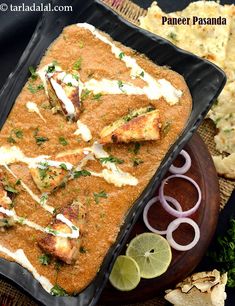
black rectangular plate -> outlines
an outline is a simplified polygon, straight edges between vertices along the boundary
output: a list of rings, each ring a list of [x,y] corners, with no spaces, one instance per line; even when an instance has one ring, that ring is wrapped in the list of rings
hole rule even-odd
[[[133,226],[142,211],[145,204],[152,196],[154,191],[167,171],[170,165],[196,129],[225,85],[226,79],[225,74],[216,66],[187,52],[177,48],[168,41],[135,26],[121,18],[99,0],[55,0],[52,5],[73,5],[73,12],[54,12],[44,13],[32,37],[15,70],[9,77],[0,94],[0,123],[2,127],[17,97],[28,78],[28,67],[37,65],[48,47],[59,35],[65,26],[79,22],[89,22],[99,29],[107,33],[114,39],[146,55],[154,62],[159,65],[168,65],[174,70],[183,75],[190,89],[193,100],[193,108],[185,129],[175,143],[167,153],[160,166],[140,197],[135,202],[126,217],[115,244],[110,249],[96,277],[88,287],[75,297],[54,297],[47,293],[28,271],[16,263],[0,259],[0,274],[10,279],[41,303],[45,305],[68,305],[72,306],[95,305],[105,285],[116,257],[122,249]]]

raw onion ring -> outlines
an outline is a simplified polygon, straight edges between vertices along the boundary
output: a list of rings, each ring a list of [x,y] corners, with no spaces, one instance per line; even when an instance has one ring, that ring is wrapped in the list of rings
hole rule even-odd
[[[171,172],[173,174],[184,174],[190,169],[191,165],[191,158],[189,154],[184,150],[182,150],[179,154],[183,156],[185,160],[185,162],[183,166],[181,167],[177,167],[172,164],[170,168],[169,167],[169,172]]]
[[[199,227],[196,222],[189,218],[177,218],[168,225],[167,231],[166,238],[171,246],[173,248],[179,251],[187,251],[193,248],[198,242],[200,238],[200,231]],[[193,241],[187,245],[181,245],[177,243],[174,239],[172,234],[178,227],[181,223],[186,223],[192,226],[194,230],[195,234]]]
[[[179,174],[175,174],[168,177],[162,181],[159,191],[159,198],[162,205],[167,212],[172,215],[178,218],[187,217],[191,215],[199,208],[201,201],[202,195],[201,197],[201,192],[200,188],[196,182],[192,179],[191,178],[184,175]],[[164,191],[164,186],[167,181],[173,178],[178,178],[176,177],[181,178],[187,180],[192,183],[197,190],[198,194],[198,199],[195,205],[190,209],[186,211],[180,212],[171,207],[168,203],[165,198]]]
[[[161,231],[156,229],[151,226],[148,220],[148,212],[151,206],[155,203],[160,200],[158,195],[157,197],[152,198],[146,205],[143,212],[143,220],[147,228],[152,232],[156,233],[160,235],[165,235],[167,232],[167,230],[165,230]],[[167,196],[165,196],[166,200],[173,204],[177,210],[182,212],[182,208],[178,201],[175,199],[171,197]]]

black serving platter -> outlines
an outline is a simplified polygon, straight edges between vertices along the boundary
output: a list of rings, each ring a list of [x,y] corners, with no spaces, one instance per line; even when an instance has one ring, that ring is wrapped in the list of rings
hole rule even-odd
[[[156,64],[169,66],[174,70],[183,75],[190,89],[193,100],[193,107],[190,117],[184,130],[178,139],[167,153],[160,166],[140,197],[135,202],[126,217],[116,241],[107,254],[97,275],[90,285],[77,296],[65,297],[54,297],[47,293],[28,271],[16,263],[0,259],[0,274],[14,282],[42,304],[47,305],[68,305],[72,306],[79,305],[95,305],[106,283],[116,257],[124,245],[133,226],[141,213],[146,202],[151,198],[170,165],[197,128],[226,83],[226,76],[219,68],[205,60],[197,57],[176,47],[166,40],[139,28],[126,21],[111,10],[99,0],[54,0],[51,5],[72,5],[74,12],[45,12],[42,17],[14,72],[9,77],[0,94],[0,125],[3,125],[17,97],[28,77],[28,67],[37,65],[48,47],[67,25],[79,22],[88,22],[107,33],[114,39],[146,55]]]

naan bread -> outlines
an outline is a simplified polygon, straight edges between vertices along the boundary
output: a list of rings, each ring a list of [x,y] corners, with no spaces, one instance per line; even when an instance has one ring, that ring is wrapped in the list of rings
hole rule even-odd
[[[146,16],[140,18],[140,25],[141,27],[167,39],[179,47],[211,61],[224,69],[228,77],[228,81],[216,104],[209,113],[208,116],[215,124],[218,132],[214,139],[218,152],[231,154],[235,153],[235,52],[235,9],[234,5],[225,5],[223,6],[216,2],[212,1],[198,1],[192,3],[182,11],[170,13],[164,13],[155,1],[149,9]],[[227,25],[192,25],[192,21],[189,25],[170,25],[166,24],[162,25],[162,16],[172,17],[189,17],[191,22],[193,16],[204,17],[225,17],[227,21]],[[214,158],[216,168],[218,173],[228,178],[235,179],[234,162],[234,158],[223,159],[222,155]]]
[[[224,302],[226,298],[225,286],[227,282],[227,274],[220,275],[220,271],[214,270],[213,271],[196,273],[191,276],[187,278],[181,283],[177,284],[176,289],[172,290],[168,290],[166,296],[165,294],[165,299],[171,303],[176,306],[202,306],[200,305],[209,306],[224,306]]]
[[[149,8],[146,16],[140,18],[140,26],[143,28],[148,30],[169,40],[180,48],[185,49],[201,57],[206,58],[220,66],[223,67],[226,55],[226,49],[229,37],[229,32],[232,14],[231,6],[223,6],[213,1],[198,1],[192,3],[182,11],[166,14],[158,7],[157,2],[153,2],[152,6]],[[226,25],[199,25],[197,24],[193,25],[191,21],[193,16],[208,17],[224,17],[228,20]],[[162,25],[162,16],[173,17],[190,17],[190,25],[168,25],[166,24]]]

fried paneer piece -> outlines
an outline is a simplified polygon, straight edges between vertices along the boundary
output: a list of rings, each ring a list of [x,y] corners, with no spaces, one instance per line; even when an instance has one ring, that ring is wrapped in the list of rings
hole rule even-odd
[[[127,115],[119,119],[103,129],[100,134],[100,141],[102,144],[123,142],[126,143],[136,141],[158,140],[160,137],[160,130],[161,126],[159,118],[159,111],[154,109],[151,105],[147,107],[138,109],[131,112]]]
[[[78,81],[74,78],[72,74],[67,73],[63,71],[59,71],[54,73],[47,76],[47,88],[48,92],[49,100],[55,112],[60,111],[68,118],[75,121],[78,119],[81,111],[81,105],[79,95],[79,85]]]
[[[64,169],[51,166],[47,166],[47,167],[43,169],[36,167],[38,168],[30,168],[30,172],[34,182],[40,191],[44,193],[50,193],[56,190],[59,186],[63,185],[67,181],[68,177],[68,172]]]
[[[1,181],[0,184],[0,209],[1,207],[7,210],[11,210],[11,207],[12,201],[8,195],[6,190],[4,190],[4,186]],[[4,229],[13,226],[15,223],[14,219],[13,217],[3,213],[4,212],[0,212],[0,229]]]
[[[64,262],[68,264],[72,264],[76,261],[80,246],[81,242],[81,235],[84,229],[86,213],[85,207],[75,202],[71,206],[67,206],[60,211],[60,215],[61,214],[73,223],[79,230],[79,238],[75,239],[64,237],[55,236],[51,234],[45,234],[45,236],[38,241],[40,248],[47,253],[52,255]],[[52,230],[61,232],[66,233],[71,233],[71,229],[67,225],[61,221],[56,219],[56,216],[49,226]]]

